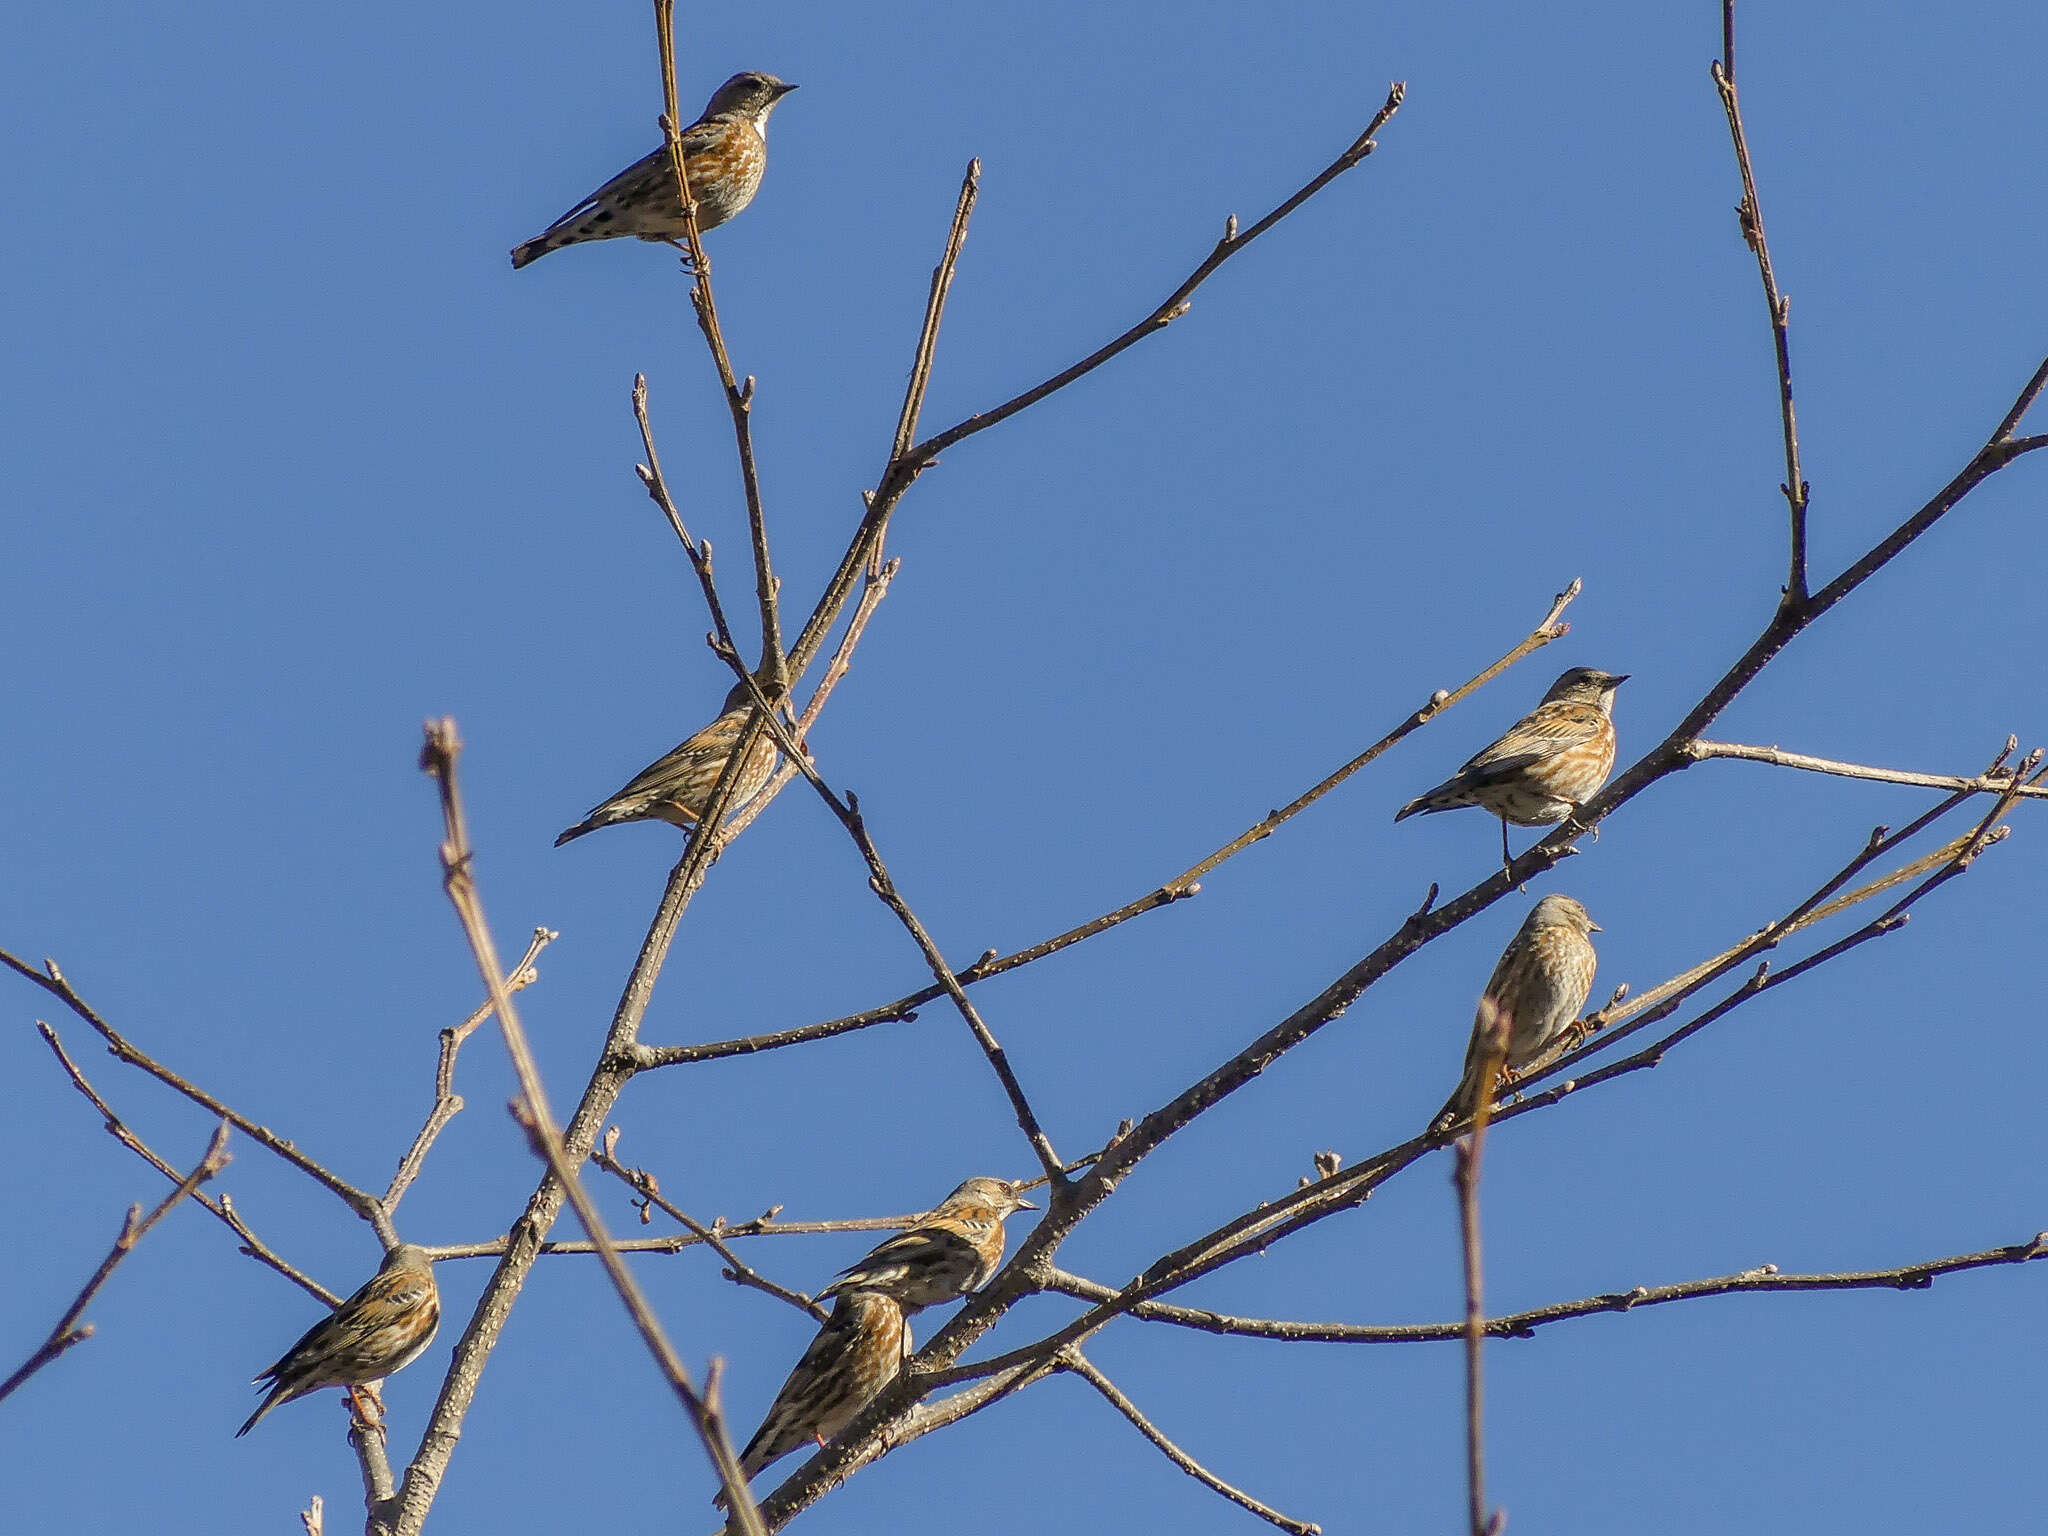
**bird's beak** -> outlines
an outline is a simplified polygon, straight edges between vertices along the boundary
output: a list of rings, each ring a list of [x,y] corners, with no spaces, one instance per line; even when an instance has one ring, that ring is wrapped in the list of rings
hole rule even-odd
[[[776,87],[775,95],[777,99],[798,88],[797,84],[785,82]]]
[[[1629,680],[1629,675],[1610,675],[1608,686],[1611,688],[1617,687]]]
[[[1593,922],[1589,916],[1588,921],[1589,931],[1598,932],[1604,932],[1604,928],[1596,922]]]
[[[1037,1210],[1041,1208],[1034,1203],[1021,1198],[1013,1197],[1016,1209]]]

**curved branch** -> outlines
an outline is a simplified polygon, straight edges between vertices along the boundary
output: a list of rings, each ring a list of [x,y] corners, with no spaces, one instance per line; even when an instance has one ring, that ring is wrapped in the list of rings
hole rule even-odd
[[[1115,1385],[1077,1349],[1066,1351],[1060,1359],[1059,1368],[1087,1382],[1180,1470],[1233,1503],[1298,1536],[1321,1536],[1321,1527],[1315,1523],[1297,1520],[1285,1515],[1225,1481],[1201,1465],[1163,1433]]]

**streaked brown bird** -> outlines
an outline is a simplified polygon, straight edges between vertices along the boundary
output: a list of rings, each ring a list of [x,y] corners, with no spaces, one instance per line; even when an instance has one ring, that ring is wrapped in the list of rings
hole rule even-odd
[[[1577,899],[1552,893],[1537,901],[1498,962],[1480,999],[1459,1087],[1432,1122],[1432,1132],[1440,1132],[1474,1111],[1487,1056],[1505,1047],[1505,1059],[1495,1083],[1496,1093],[1533,1062],[1576,1020],[1592,989],[1598,959],[1589,934],[1601,930]]]
[[[1464,764],[1449,780],[1402,806],[1393,819],[1477,805],[1501,818],[1503,863],[1510,863],[1507,823],[1528,826],[1556,823],[1567,818],[1601,789],[1612,771],[1616,751],[1616,734],[1612,719],[1614,692],[1628,677],[1582,667],[1568,670],[1554,683],[1536,709]]]
[[[1000,1266],[1006,1246],[1005,1219],[1017,1210],[1039,1208],[1020,1195],[1018,1185],[997,1177],[977,1177],[966,1180],[920,1222],[878,1245],[822,1294],[869,1290],[889,1295],[911,1312],[963,1296],[984,1284]]]
[[[750,714],[751,698],[744,683],[730,690],[718,717],[635,776],[625,787],[590,811],[585,819],[557,836],[555,847],[600,828],[627,821],[658,819],[686,829],[694,826],[723,773]],[[774,771],[779,755],[774,739],[764,728],[743,764],[728,801],[728,810],[736,810],[760,792]]]
[[[764,73],[749,71],[733,76],[714,93],[701,116],[681,133],[686,173],[697,207],[700,233],[718,227],[745,209],[757,193],[766,169],[766,125],[775,105],[796,86]],[[687,230],[669,149],[665,144],[598,188],[540,234],[511,251],[514,270],[570,244],[631,236],[642,240],[673,243],[686,241]]]
[[[822,1445],[836,1434],[894,1378],[913,1346],[903,1310],[890,1296],[859,1289],[839,1294],[832,1314],[793,1369],[740,1457],[741,1472],[749,1480],[777,1459],[810,1443]],[[722,1489],[713,1502],[723,1510],[728,1501]]]
[[[373,1420],[355,1389],[397,1373],[424,1352],[433,1340],[440,1320],[440,1304],[431,1261],[419,1246],[403,1243],[389,1250],[375,1276],[308,1331],[278,1361],[253,1380],[269,1388],[261,1404],[236,1433],[242,1437],[273,1408],[326,1386],[346,1388],[360,1418]]]

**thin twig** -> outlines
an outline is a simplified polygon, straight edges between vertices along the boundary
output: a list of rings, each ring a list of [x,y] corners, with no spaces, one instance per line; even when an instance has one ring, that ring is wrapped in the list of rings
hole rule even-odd
[[[1378,148],[1374,136],[1391,119],[1405,97],[1405,84],[1397,81],[1364,131],[1328,166],[1251,227],[1240,233],[1234,215],[1226,221],[1224,236],[1173,293],[1135,326],[1073,365],[989,411],[977,413],[894,456],[877,488],[866,497],[867,513],[791,652],[792,673],[799,677],[822,646],[875,539],[908,489],[944,450],[1003,421],[1069,385],[1188,312],[1191,296],[1220,266]]]
[[[53,1028],[40,1020],[36,1027],[75,1088],[100,1112],[104,1129],[174,1184],[184,1176],[145,1143],[111,1108],[70,1056]],[[289,1264],[260,1240],[241,1217],[225,1190],[216,1200],[196,1189],[190,1197],[224,1223],[241,1241],[242,1251],[288,1279],[332,1309],[340,1304],[342,1297]]]
[[[1005,955],[990,953],[954,973],[962,987],[1031,964],[1147,913],[1200,893],[1202,879],[1224,862],[1262,840],[1411,734],[1501,675],[1518,662],[1570,631],[1561,614],[1583,589],[1576,579],[1556,597],[1541,623],[1512,650],[1453,690],[1437,690],[1423,706],[1348,762],[1278,810],[1272,811],[1220,848],[1145,895],[1054,936]],[[638,1068],[651,1068],[753,1053],[807,1042],[877,1025],[914,1019],[918,1008],[946,994],[944,986],[938,983],[856,1014],[788,1030],[693,1046],[636,1047],[632,1059]],[[792,765],[785,770],[792,778],[798,770]]]
[[[1486,1318],[1484,1326],[1487,1338],[1518,1339],[1532,1337],[1536,1329],[1553,1323],[1677,1302],[1732,1294],[1877,1289],[1928,1289],[1937,1277],[1968,1270],[2024,1263],[2048,1257],[2048,1231],[2026,1242],[1876,1270],[1783,1274],[1771,1263],[1732,1274],[1657,1286],[1640,1286]],[[1128,1309],[1134,1318],[1210,1333],[1287,1342],[1346,1344],[1465,1343],[1466,1320],[1400,1325],[1375,1325],[1242,1317],[1149,1300]],[[1056,1270],[1046,1288],[1096,1303],[1116,1297],[1117,1289]]]
[[[602,1146],[591,1154],[592,1165],[615,1176],[633,1190],[641,1206],[643,1222],[649,1206],[660,1209],[684,1227],[698,1241],[711,1247],[728,1265],[724,1275],[741,1286],[755,1288],[803,1311],[821,1324],[828,1322],[831,1314],[811,1296],[797,1292],[768,1279],[739,1258],[724,1239],[729,1234],[717,1228],[704,1225],[661,1195],[657,1178],[645,1169],[624,1167],[614,1156],[620,1129],[615,1126],[608,1129]]]
[[[1783,601],[1795,611],[1807,602],[1807,523],[1809,488],[1802,475],[1789,357],[1789,300],[1778,287],[1767,243],[1750,154],[1740,111],[1734,73],[1734,0],[1723,0],[1723,57],[1710,67],[1727,119],[1743,187],[1743,199],[1738,211],[1742,235],[1756,258],[1771,323],[1777,371],[1786,474],[1781,490],[1787,499],[1790,518],[1789,573]]]
[[[456,1057],[464,1041],[491,1016],[492,1006],[488,1000],[458,1025],[441,1031],[435,1081],[435,1101],[425,1122],[398,1167],[382,1201],[387,1212],[392,1212],[419,1173],[425,1159],[440,1134],[464,1106],[463,1098],[452,1090]],[[542,950],[560,936],[556,931],[537,927],[528,947],[507,983],[509,992],[519,992],[539,978],[535,962]]]
[[[1696,739],[1684,749],[1695,762],[1718,758],[1758,762],[1822,774],[1901,785],[1956,790],[1968,793],[2001,793],[2010,777],[1991,774],[1971,778],[1870,767],[1787,751],[1773,745],[1768,747]],[[2021,790],[2023,797],[2048,798],[2048,788],[2030,787]]]
[[[769,693],[778,698],[787,693],[790,681],[781,641],[778,607],[778,583],[773,573],[750,423],[755,381],[750,375],[743,385],[737,381],[723,336],[711,284],[711,263],[703,245],[698,220],[698,207],[686,173],[679,114],[673,24],[674,0],[654,0],[664,102],[663,126],[684,215],[693,283],[691,301],[723,386],[733,425],[747,504],[761,626],[761,654],[757,671]]]
[[[227,1145],[229,1126],[224,1120],[215,1132],[205,1153],[196,1165],[156,1207],[145,1216],[139,1203],[129,1207],[110,1251],[53,1327],[45,1340],[21,1367],[0,1383],[0,1400],[4,1400],[38,1371],[95,1333],[94,1325],[78,1321],[114,1271],[140,1241],[172,1209],[230,1161]]]
[[[111,1054],[124,1063],[137,1067],[219,1118],[225,1119],[238,1131],[303,1172],[341,1199],[355,1214],[370,1223],[387,1246],[397,1242],[388,1217],[377,1197],[347,1182],[287,1140],[236,1111],[156,1060],[119,1033],[82,998],[52,959],[41,972],[14,955],[0,949],[0,963],[58,998],[104,1039]]]
[[[612,1246],[594,1202],[582,1187],[548,1103],[540,1073],[511,998],[476,887],[456,771],[461,744],[452,718],[428,723],[421,767],[437,781],[446,831],[440,850],[444,887],[458,915],[488,993],[521,1088],[520,1117],[596,1248],[624,1305],[699,1436],[735,1508],[735,1519],[745,1536],[765,1536],[732,1446],[712,1405],[699,1393],[629,1268]]]
[[[855,841],[870,872],[869,887],[889,907],[917,945],[938,982],[959,1011],[1003,1087],[1018,1122],[1048,1178],[1057,1189],[1066,1183],[1065,1167],[1038,1120],[1002,1048],[975,1007],[930,934],[899,891],[866,826],[857,797],[850,793],[842,799],[821,777],[782,722],[774,717],[759,687],[727,643],[720,651],[753,696],[756,714],[766,721],[781,747]]]
[[[1178,1468],[1233,1503],[1297,1536],[1321,1536],[1321,1526],[1289,1517],[1230,1484],[1208,1470],[1157,1428],[1115,1384],[1076,1348],[1062,1353],[1058,1367],[1085,1380]]]

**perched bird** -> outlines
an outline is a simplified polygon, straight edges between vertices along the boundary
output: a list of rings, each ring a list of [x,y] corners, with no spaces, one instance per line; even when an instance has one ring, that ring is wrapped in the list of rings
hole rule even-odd
[[[995,1177],[968,1178],[923,1220],[875,1247],[822,1294],[874,1290],[890,1296],[911,1312],[960,1297],[986,1283],[1000,1265],[1006,1245],[1005,1219],[1016,1210],[1039,1208],[1019,1195],[1017,1185]]]
[[[696,202],[699,232],[710,231],[744,210],[754,197],[764,176],[767,155],[765,136],[768,119],[779,100],[797,87],[764,73],[749,71],[734,75],[713,94],[701,117],[681,133],[687,178]],[[552,251],[571,244],[629,236],[649,241],[676,242],[686,239],[687,231],[670,152],[665,144],[598,188],[536,237],[513,249],[510,262],[515,270]]]
[[[771,1463],[808,1443],[823,1444],[841,1429],[894,1378],[913,1345],[903,1309],[889,1296],[859,1289],[839,1295],[830,1319],[815,1337],[779,1391],[760,1426],[741,1454],[741,1471],[748,1480]],[[727,1507],[723,1490],[713,1500],[720,1509]]]
[[[1509,863],[1507,823],[1529,826],[1561,822],[1594,796],[1606,782],[1615,760],[1616,736],[1612,720],[1614,692],[1628,677],[1583,667],[1568,670],[1552,685],[1537,708],[1463,765],[1453,777],[1400,808],[1394,819],[1476,805],[1502,818],[1503,863]]]
[[[689,829],[695,824],[722,776],[749,716],[752,699],[742,683],[729,691],[719,716],[641,772],[622,789],[590,811],[584,820],[561,833],[554,842],[557,847],[599,828],[626,821],[656,819]],[[743,764],[727,806],[736,810],[764,787],[777,764],[778,752],[774,738],[764,729]]]
[[[360,1415],[368,1417],[354,1389],[397,1373],[428,1348],[440,1322],[440,1304],[431,1261],[419,1246],[401,1243],[387,1253],[376,1275],[331,1313],[307,1331],[278,1361],[253,1380],[269,1388],[261,1404],[236,1433],[242,1437],[273,1408],[326,1386],[346,1387]]]
[[[1540,1056],[1578,1016],[1591,991],[1598,959],[1589,934],[1601,930],[1577,899],[1552,893],[1537,902],[1498,961],[1481,997],[1458,1089],[1431,1123],[1437,1133],[1474,1111],[1487,1058],[1505,1045],[1505,1059],[1495,1084],[1497,1090]]]

